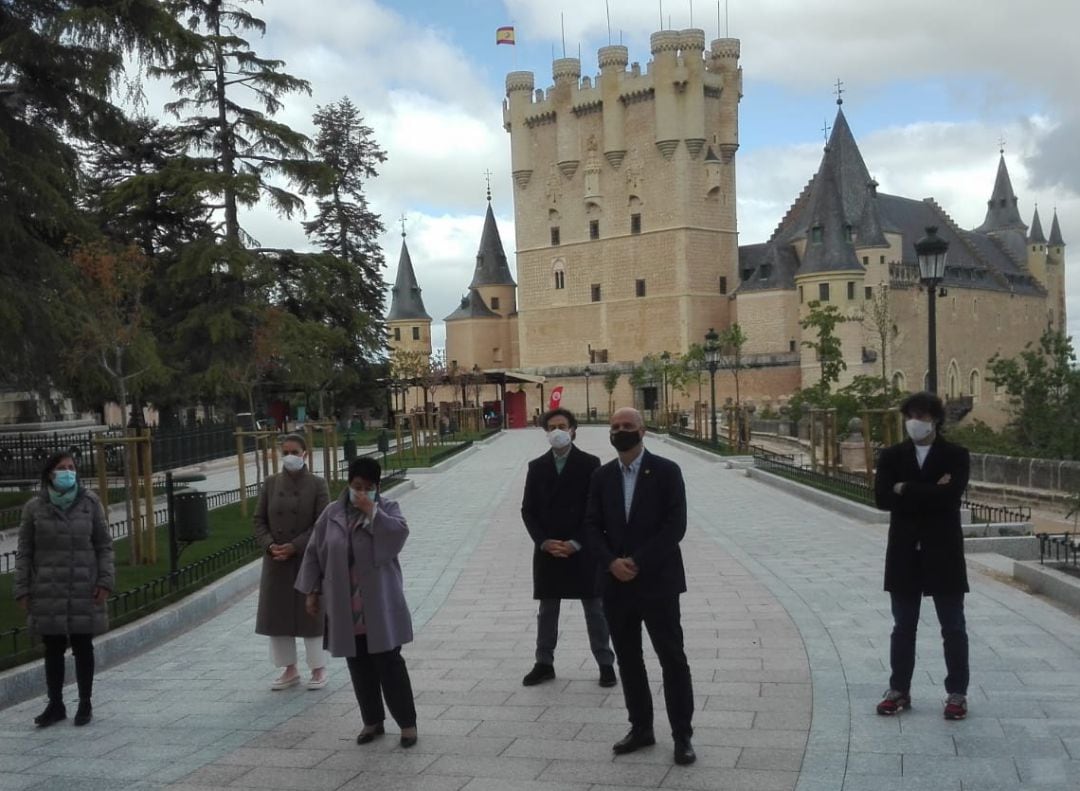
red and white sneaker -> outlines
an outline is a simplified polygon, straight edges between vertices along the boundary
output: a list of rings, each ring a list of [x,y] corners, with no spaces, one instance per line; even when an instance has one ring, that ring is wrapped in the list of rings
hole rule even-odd
[[[958,693],[952,693],[947,696],[943,714],[946,720],[962,720],[966,718],[967,712],[966,696]]]
[[[882,701],[877,705],[876,710],[879,715],[890,716],[898,713],[903,710],[911,708],[911,699],[909,693],[896,690],[890,688],[886,693]]]

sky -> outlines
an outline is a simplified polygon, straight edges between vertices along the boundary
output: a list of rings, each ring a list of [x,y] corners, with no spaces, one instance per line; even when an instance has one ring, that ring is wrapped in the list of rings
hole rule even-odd
[[[609,0],[610,34],[603,0],[309,0],[300,14],[295,0],[267,0],[249,9],[268,23],[265,37],[251,41],[259,55],[285,60],[289,72],[311,82],[312,96],[291,96],[278,118],[308,133],[315,108],[349,96],[389,156],[365,192],[385,221],[386,283],[394,282],[400,249],[402,216],[437,349],[445,343],[442,319],[454,309],[471,278],[485,210],[485,171],[490,171],[493,206],[513,268],[514,237],[509,135],[501,127],[505,73],[518,69],[535,71],[537,87],[551,85],[551,57],[581,53],[584,75],[597,73],[596,50],[607,43],[624,43],[643,70],[649,59],[649,34],[661,28],[703,27],[709,40],[725,34],[740,39],[744,80],[736,174],[740,244],[764,241],[817,168],[823,149],[823,128],[836,114],[835,81],[843,81],[843,109],[880,191],[916,198],[933,196],[963,228],[982,223],[1002,145],[1025,223],[1038,205],[1046,234],[1056,206],[1066,244],[1067,269],[1080,268],[1080,101],[1075,82],[1080,73],[1080,4],[1071,0],[909,0],[903,4],[878,0],[727,0],[726,10],[715,2],[680,0]],[[260,207],[243,218],[247,228],[264,246],[307,248],[298,219],[286,220]],[[1080,278],[1066,275],[1070,333],[1080,332]],[[495,46],[495,28],[511,24],[516,27],[518,46]],[[150,102],[168,92],[151,90]]]

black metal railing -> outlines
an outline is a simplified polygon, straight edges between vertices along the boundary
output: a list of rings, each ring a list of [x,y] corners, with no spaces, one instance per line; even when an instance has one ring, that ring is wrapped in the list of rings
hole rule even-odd
[[[1040,545],[1040,564],[1049,563],[1080,568],[1080,534],[1072,533],[1059,533],[1055,534],[1039,533],[1037,537]]]
[[[842,497],[864,504],[874,505],[874,493],[865,478],[859,480],[846,476],[834,476],[797,465],[789,455],[763,452],[759,449],[754,454],[755,467]]]
[[[1029,506],[1004,506],[979,503],[964,499],[961,506],[971,510],[972,521],[980,523],[1011,523],[1030,522],[1032,513]]]
[[[114,594],[107,601],[109,615],[114,627],[129,621],[142,612],[177,598],[179,594],[259,555],[261,550],[253,536],[249,536],[231,545],[180,568],[175,575],[165,574],[134,588]],[[34,650],[36,642],[24,626],[0,632],[0,663],[7,665],[15,664],[12,660],[22,654],[28,654]]]

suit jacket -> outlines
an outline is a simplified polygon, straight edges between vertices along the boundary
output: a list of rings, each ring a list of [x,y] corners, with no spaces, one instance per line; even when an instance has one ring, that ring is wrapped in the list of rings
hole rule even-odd
[[[582,599],[598,597],[598,562],[584,534],[584,521],[590,478],[601,462],[598,458],[572,446],[561,474],[556,469],[554,455],[550,451],[529,462],[521,511],[525,526],[534,543],[533,570],[534,598]],[[548,539],[578,542],[583,548],[567,558],[556,558],[539,548]]]
[[[600,562],[603,595],[633,595],[648,598],[676,595],[686,591],[685,573],[679,544],[686,532],[687,516],[685,486],[679,465],[644,450],[628,519],[625,514],[622,472],[617,458],[599,468],[592,476],[586,518],[586,533]],[[611,560],[625,556],[631,557],[640,571],[633,581],[624,583],[615,579],[608,570]]]
[[[885,566],[884,589],[891,592],[932,594],[968,592],[960,513],[961,501],[968,484],[970,461],[968,449],[949,442],[939,435],[934,441],[921,469],[918,465],[914,443],[909,439],[884,450],[879,459],[875,484],[875,498],[878,509],[891,511]],[[902,494],[894,494],[894,484],[905,482]],[[949,483],[941,486],[936,482],[946,474],[951,475]]]

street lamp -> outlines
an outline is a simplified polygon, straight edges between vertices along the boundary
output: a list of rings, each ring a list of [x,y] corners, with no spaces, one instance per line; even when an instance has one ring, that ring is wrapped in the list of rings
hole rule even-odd
[[[918,240],[914,245],[919,266],[921,283],[927,287],[928,297],[928,377],[927,388],[930,393],[937,394],[936,304],[937,289],[945,274],[947,254],[949,243],[937,235],[937,226],[930,226],[926,229],[926,236]]]
[[[590,392],[589,389],[589,384],[592,371],[588,365],[584,369],[584,373],[586,388],[586,422],[591,424]]]
[[[719,334],[711,327],[705,337],[705,345],[704,349],[706,364],[710,374],[710,388],[711,398],[710,421],[712,444],[717,445],[716,410],[715,375],[719,365],[721,353],[719,341]]]

